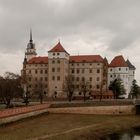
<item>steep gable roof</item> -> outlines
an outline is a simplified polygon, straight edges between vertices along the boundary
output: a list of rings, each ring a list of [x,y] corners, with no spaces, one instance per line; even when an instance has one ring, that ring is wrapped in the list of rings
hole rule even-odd
[[[111,62],[109,66],[110,67],[128,67],[128,66],[124,59],[122,55],[118,55],[120,56],[116,56]]]
[[[29,64],[47,64],[48,62],[48,57],[34,57],[27,62]]]
[[[130,69],[134,69],[135,70],[136,69],[134,65],[132,65],[132,64],[127,58],[126,64],[127,62],[127,64]]]
[[[70,56],[70,62],[75,62],[77,63],[84,62],[82,63],[87,62],[103,62],[103,58],[99,55],[79,55],[77,56]]]
[[[63,47],[59,41],[58,44],[49,51],[47,52],[66,52],[68,55],[68,53]]]

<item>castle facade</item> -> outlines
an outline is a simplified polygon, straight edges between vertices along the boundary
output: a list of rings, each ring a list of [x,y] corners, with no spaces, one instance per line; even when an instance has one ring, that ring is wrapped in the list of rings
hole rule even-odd
[[[115,57],[109,65],[107,59],[99,55],[81,55],[71,56],[63,47],[60,42],[50,50],[48,52],[48,56],[37,56],[36,50],[32,38],[32,34],[30,31],[30,39],[26,49],[25,56],[23,64],[23,68],[21,72],[23,79],[22,85],[23,83],[25,93],[27,91],[32,94],[38,91],[44,93],[48,97],[62,98],[67,96],[67,93],[70,87],[75,96],[82,96],[83,89],[84,90],[88,91],[87,95],[91,96],[94,98],[98,98],[102,94],[103,98],[109,99],[113,97],[112,93],[108,90],[110,83],[116,78],[121,78],[127,93],[125,96],[127,99],[135,74],[135,67],[131,64],[129,60],[125,61],[122,55]]]

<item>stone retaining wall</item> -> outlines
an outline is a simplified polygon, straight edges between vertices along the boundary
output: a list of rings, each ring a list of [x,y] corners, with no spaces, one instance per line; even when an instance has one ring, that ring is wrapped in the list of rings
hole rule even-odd
[[[97,114],[104,115],[120,115],[125,114],[123,115],[135,114],[135,109],[134,105],[127,105],[125,106],[101,106],[85,107],[73,107],[57,108],[48,108],[49,113],[67,113],[82,114],[94,114],[99,115]]]
[[[44,109],[48,108],[50,105],[49,103],[44,103],[46,104],[32,105],[34,106],[20,107],[16,108],[6,109],[2,111],[0,111],[0,118],[10,117],[13,116],[17,115],[31,112]]]

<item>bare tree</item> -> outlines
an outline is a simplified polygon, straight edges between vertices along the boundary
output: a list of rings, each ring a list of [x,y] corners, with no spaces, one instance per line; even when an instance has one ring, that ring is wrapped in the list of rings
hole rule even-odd
[[[104,88],[107,93],[107,82],[108,68],[108,61],[105,57],[104,59],[103,62],[104,60],[103,66],[103,70],[102,75],[103,79],[100,83],[100,102],[102,100],[103,94],[103,90]]]
[[[89,91],[90,93],[90,82],[85,80],[82,80],[80,85],[81,87],[81,92],[83,93],[84,97],[84,101],[86,101],[86,95]]]
[[[21,85],[23,89],[23,93],[22,97],[24,101],[22,102],[26,104],[26,107],[29,103],[29,99],[31,96],[31,94],[29,90],[30,85],[29,80],[32,79],[32,76],[27,74],[25,69],[23,69],[21,79]]]
[[[11,101],[13,98],[17,98],[21,97],[21,96],[23,92],[23,91],[20,84],[21,77],[18,75],[10,72],[6,72],[4,76],[5,77],[0,77],[0,96],[1,100],[5,103],[7,108],[9,108],[11,105]]]
[[[67,93],[68,100],[71,101],[74,93],[75,87],[75,81],[74,83],[75,80],[73,75],[70,75],[66,77],[66,81],[64,85],[64,89]]]
[[[44,91],[44,86],[42,80],[38,80],[34,85],[33,94],[33,96],[36,96],[39,100],[41,104],[43,103]]]
[[[106,79],[103,79],[100,84],[100,101],[102,100],[103,94],[103,89],[105,84],[106,86]]]

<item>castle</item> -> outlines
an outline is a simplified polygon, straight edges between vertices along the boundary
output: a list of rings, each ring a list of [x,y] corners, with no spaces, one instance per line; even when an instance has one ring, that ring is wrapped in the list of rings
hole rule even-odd
[[[122,55],[115,57],[109,65],[106,58],[103,58],[99,55],[81,55],[71,56],[63,47],[60,42],[50,50],[48,52],[48,56],[43,57],[37,56],[36,50],[32,38],[32,32],[30,32],[30,39],[26,49],[25,56],[23,64],[23,68],[21,72],[23,79],[23,85],[24,91],[28,91],[30,93],[34,93],[37,89],[48,97],[62,98],[67,96],[68,85],[70,85],[73,90],[75,96],[82,96],[82,89],[86,87],[89,95],[96,99],[100,97],[101,91],[103,98],[108,99],[113,98],[112,92],[109,92],[108,88],[111,82],[117,78],[121,79],[124,85],[127,94],[125,96],[127,99],[135,74],[135,67],[131,64],[129,60],[125,61]]]

